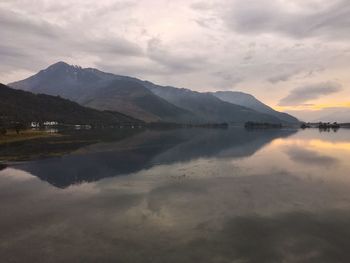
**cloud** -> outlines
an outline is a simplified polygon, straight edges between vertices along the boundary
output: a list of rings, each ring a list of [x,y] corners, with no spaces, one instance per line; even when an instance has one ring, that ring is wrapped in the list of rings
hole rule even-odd
[[[12,32],[16,32],[18,34],[33,35],[41,37],[52,38],[58,38],[59,36],[58,27],[46,22],[39,19],[31,18],[26,17],[18,13],[7,10],[0,8],[0,34],[5,36]]]
[[[309,63],[306,65],[294,63],[290,64],[286,63],[288,64],[281,64],[276,67],[276,69],[279,69],[279,73],[275,74],[268,78],[267,77],[267,81],[273,84],[275,84],[281,82],[286,82],[297,76],[301,78],[308,79],[324,70],[324,68],[315,64],[315,65]]]
[[[298,71],[292,71],[294,72],[289,72],[283,73],[276,75],[273,76],[269,78],[268,79],[269,82],[274,84],[279,82],[283,82],[287,81],[292,77],[299,73]]]
[[[10,74],[15,71],[34,71],[41,69],[58,60],[64,60],[74,63],[74,57],[83,55],[85,57],[93,57],[98,60],[120,59],[120,57],[140,57],[144,56],[144,51],[139,45],[123,37],[116,34],[106,35],[100,36],[95,34],[91,34],[88,30],[84,30],[84,26],[80,25],[69,27],[49,22],[40,17],[36,17],[30,14],[24,14],[18,11],[6,10],[0,6],[0,33],[2,40],[0,46],[0,61],[2,62],[0,66],[0,78]],[[56,10],[50,9],[50,13]]]
[[[136,44],[121,37],[114,37],[110,38],[102,38],[90,39],[86,39],[83,43],[79,41],[77,44],[77,48],[82,47],[87,51],[94,53],[106,53],[111,55],[116,54],[124,56],[144,56],[144,52],[141,47]]]
[[[250,93],[272,106],[276,106],[278,100],[296,86],[292,81],[306,79],[311,83],[317,83],[335,79],[345,87],[349,86],[350,80],[347,73],[350,59],[348,30],[349,26],[348,5],[344,0],[326,2],[321,0],[255,0],[190,0],[168,1],[150,0],[146,1],[124,0],[105,0],[96,2],[95,0],[63,0],[59,1],[47,0],[1,0],[0,5],[0,82],[9,83],[29,76],[57,61],[62,61],[87,67],[93,67],[119,74],[134,76],[164,85],[179,86],[201,91],[213,91],[235,87],[235,89]],[[318,68],[324,68],[323,73],[314,70]]]
[[[178,52],[168,52],[169,49],[165,49],[162,44],[161,40],[158,38],[153,38],[148,41],[147,50],[147,54],[150,59],[159,63],[166,67],[171,69],[175,72],[180,73],[186,73],[190,72],[195,71],[202,67],[205,62],[205,58],[199,55],[194,54],[196,53],[189,54]]]
[[[209,3],[209,1],[197,1],[199,2],[195,2],[190,5],[191,8],[195,10],[209,10],[213,9],[213,4]]]
[[[217,20],[215,18],[211,17],[207,18],[200,18],[193,20],[201,27],[210,29],[215,27],[214,26],[217,24]]]
[[[237,85],[237,84],[242,82],[244,79],[243,77],[233,73],[229,72],[218,71],[218,72],[211,73],[218,78],[215,84],[225,90],[230,89]]]
[[[280,100],[279,105],[282,106],[290,106],[304,104],[304,103],[314,99],[318,99],[319,97],[336,93],[342,90],[342,88],[340,84],[329,82],[324,82],[326,83],[321,83],[310,85],[305,86],[294,89],[290,91],[289,95]]]
[[[234,1],[230,8],[223,12],[223,19],[229,28],[242,34],[268,34],[272,33],[281,34],[290,37],[299,39],[313,37],[325,37],[331,39],[349,39],[348,29],[350,26],[350,6],[347,0],[343,0],[334,2],[325,6],[321,6],[317,9],[313,6],[309,7],[306,3],[299,4],[295,1],[262,0],[260,1],[249,0],[245,1]]]

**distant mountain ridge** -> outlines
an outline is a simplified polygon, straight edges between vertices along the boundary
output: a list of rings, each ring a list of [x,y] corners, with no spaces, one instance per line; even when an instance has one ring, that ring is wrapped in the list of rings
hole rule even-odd
[[[298,122],[298,119],[294,117],[289,114],[281,112],[279,112],[275,110],[258,100],[253,96],[250,94],[245,93],[237,91],[218,91],[213,93],[211,93],[215,96],[224,101],[243,106],[253,109],[259,112],[271,115],[276,117],[286,122],[293,123]]]
[[[186,89],[182,89],[171,87],[165,87],[156,85],[148,82],[145,85],[155,94],[179,107],[186,109],[194,113],[202,119],[208,122],[218,121],[219,122],[243,123],[247,121],[257,121],[278,123],[282,121],[273,116],[264,113],[260,113],[256,111],[246,107],[226,102],[214,96],[210,93],[202,93],[193,91]]]
[[[224,122],[233,123],[242,123],[249,121],[279,123],[298,123],[297,119],[293,118],[285,118],[284,113],[279,113],[271,109],[262,111],[244,104],[234,103],[225,99],[219,98],[217,94],[196,92],[191,90],[172,87],[165,87],[135,78],[107,73],[91,68],[82,68],[78,66],[72,66],[63,62],[59,62],[54,64],[34,75],[26,79],[8,84],[12,87],[29,91],[36,93],[43,93],[51,95],[58,95],[68,99],[73,100],[84,106],[92,107],[101,110],[111,110],[120,112],[138,119],[148,122],[160,121],[186,123]]]

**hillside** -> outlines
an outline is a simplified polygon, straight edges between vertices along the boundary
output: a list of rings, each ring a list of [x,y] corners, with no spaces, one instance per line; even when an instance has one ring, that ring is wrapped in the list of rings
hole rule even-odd
[[[191,122],[196,117],[190,112],[178,107],[155,95],[153,93],[137,82],[126,79],[115,79],[110,81],[109,81],[103,86],[91,93],[82,97],[77,101],[82,105],[98,109],[119,111],[144,120],[148,121],[187,122]]]
[[[132,123],[140,123],[140,121],[133,118],[117,112],[100,111],[81,106],[77,103],[58,97],[49,95],[39,94],[13,89],[0,83],[0,106],[1,118],[5,121],[19,121],[23,122],[40,121],[58,121],[59,123],[72,124],[90,124],[94,125],[103,124]]]
[[[298,120],[298,119],[286,113],[276,111],[270,107],[258,100],[253,96],[249,94],[241,92],[235,91],[218,91],[218,92],[211,93],[218,98],[224,101],[231,103],[249,108],[250,108],[256,111],[274,116],[280,119],[285,122],[294,123],[300,122]]]
[[[202,119],[209,122],[217,121],[218,122],[240,123],[248,121],[258,121],[265,122],[280,123],[282,120],[270,115],[261,113],[251,109],[223,101],[208,93],[202,93],[193,91],[186,89],[182,89],[171,87],[164,87],[152,84],[153,83],[145,83],[146,86],[155,94],[179,107],[186,109],[193,112]]]

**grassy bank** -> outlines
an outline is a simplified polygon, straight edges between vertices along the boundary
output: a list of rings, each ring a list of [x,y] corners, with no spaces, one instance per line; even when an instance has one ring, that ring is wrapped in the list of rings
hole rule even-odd
[[[16,133],[16,131],[10,131],[12,130],[8,131],[6,135],[0,135],[0,145],[9,143],[16,142],[25,141],[39,138],[43,138],[53,136],[59,136],[58,134],[50,133],[46,131],[32,130],[28,130],[22,131],[21,130],[19,134]]]

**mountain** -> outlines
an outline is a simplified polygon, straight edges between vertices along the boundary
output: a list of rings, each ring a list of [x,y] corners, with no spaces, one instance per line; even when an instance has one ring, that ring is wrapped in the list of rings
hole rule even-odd
[[[196,118],[192,113],[175,106],[163,99],[155,95],[132,78],[115,75],[90,68],[84,68],[69,65],[63,62],[59,62],[43,70],[33,76],[21,81],[10,83],[9,86],[19,89],[30,91],[36,93],[42,93],[52,95],[58,95],[71,100],[75,101],[84,106],[92,107],[101,110],[106,110],[117,111],[133,117],[147,121],[188,122]]]
[[[286,113],[276,111],[270,107],[258,100],[253,96],[249,94],[241,92],[233,91],[218,91],[213,93],[212,94],[221,100],[246,107],[262,113],[268,114],[274,116],[283,121],[289,123],[299,123],[298,119]]]
[[[271,109],[263,111],[250,107],[250,105],[239,105],[218,97],[214,94],[197,92],[187,89],[181,89],[173,87],[167,87],[161,86],[135,78],[107,73],[91,68],[84,68],[69,65],[63,62],[59,62],[26,79],[8,84],[12,87],[29,91],[36,93],[43,93],[51,95],[58,95],[77,102],[82,105],[95,108],[101,110],[111,110],[120,112],[148,122],[155,121],[161,121],[187,123],[190,122],[198,123],[211,122],[218,122],[241,123],[248,121],[279,123],[292,123],[298,120],[286,114],[279,113]]]
[[[177,106],[193,112],[203,120],[207,122],[219,122],[242,123],[248,121],[250,121],[280,123],[281,120],[273,116],[267,114],[261,113],[249,108],[234,104],[221,100],[210,93],[203,93],[197,92],[187,89],[182,89],[171,87],[167,87],[159,86],[149,82],[143,84],[155,94],[164,99]]]
[[[78,99],[78,102],[82,105],[98,109],[111,110],[117,110],[131,115],[147,121],[187,122],[191,122],[196,117],[190,112],[176,106],[157,96],[140,84],[126,78],[124,79],[116,79],[109,81],[98,89]]]
[[[37,121],[41,122],[46,121],[58,121],[59,123],[72,124],[93,124],[91,125],[106,124],[133,123],[141,123],[141,121],[117,112],[105,111],[100,111],[82,106],[75,102],[55,96],[40,94],[35,94],[25,91],[13,89],[0,83],[0,118],[6,121],[19,121],[26,122]]]
[[[78,66],[69,65],[64,62],[58,62],[32,76],[21,81],[10,83],[7,85],[14,88],[32,92],[35,93],[41,93],[51,95],[58,95],[75,101],[79,99],[83,94],[91,92],[98,88],[96,84],[103,85],[106,81],[113,80],[116,76],[112,74],[105,73],[100,71],[88,68],[89,69],[84,69]]]

